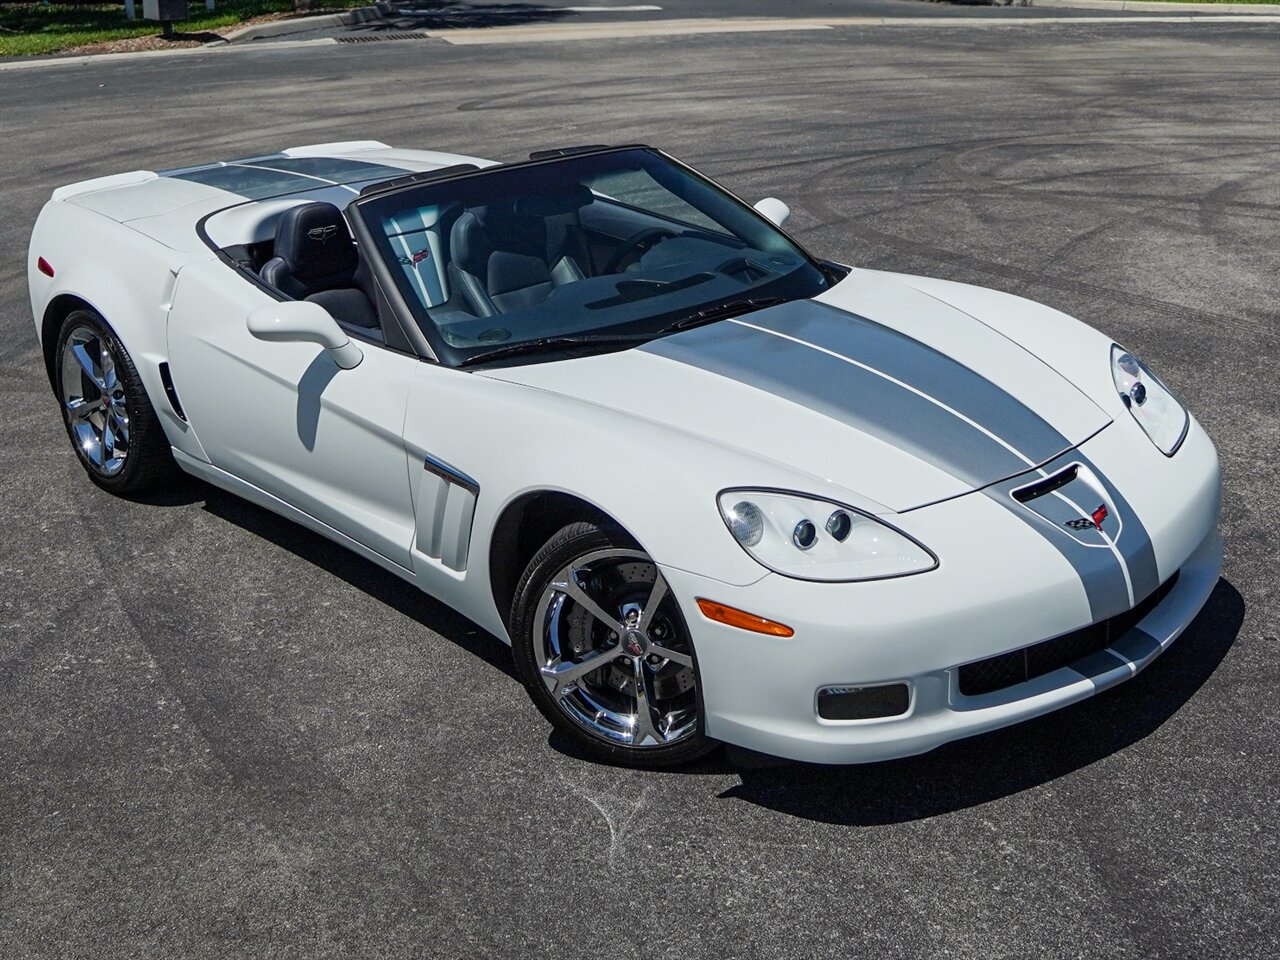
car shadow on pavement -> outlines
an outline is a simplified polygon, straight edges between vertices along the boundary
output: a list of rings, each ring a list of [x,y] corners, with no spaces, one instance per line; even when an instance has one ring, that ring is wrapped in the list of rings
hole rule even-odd
[[[203,502],[204,509],[292,553],[408,617],[516,681],[508,645],[482,627],[390,572],[346,549],[335,549],[331,541],[291,521],[223,490],[193,479],[181,485],[192,489],[172,494],[177,502]]]
[[[921,756],[874,764],[835,767],[790,762],[731,748],[671,772],[686,775],[737,775],[741,782],[719,793],[720,798],[744,801],[803,819],[853,826],[885,825],[928,818],[978,805],[1040,786],[1105,758],[1147,737],[1174,715],[1210,678],[1238,636],[1246,608],[1242,596],[1230,582],[1221,578],[1198,617],[1168,651],[1133,680],[1080,703],[1012,727],[949,744]],[[162,505],[202,502],[205,510],[275,544],[402,613],[517,682],[507,644],[473,622],[375,564],[286,519],[210,485],[192,479],[146,502]],[[566,756],[596,763],[563,734],[550,732],[548,746]]]
[[[1045,784],[1105,758],[1147,737],[1175,714],[1212,675],[1238,636],[1246,605],[1237,589],[1221,578],[1198,617],[1170,649],[1133,680],[1057,712],[1001,730],[949,744],[919,757],[859,766],[831,767],[806,764],[781,764],[763,769],[738,769],[742,782],[721,793],[721,798],[745,801],[797,817],[828,823],[860,826],[885,825],[923,819],[979,805]]]

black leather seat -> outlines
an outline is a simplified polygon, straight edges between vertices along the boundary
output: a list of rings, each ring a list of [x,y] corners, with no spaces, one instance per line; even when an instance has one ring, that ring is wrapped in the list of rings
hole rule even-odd
[[[585,186],[561,195],[522,198],[512,202],[473,208],[459,215],[450,232],[450,277],[471,310],[478,316],[492,316],[541,303],[558,286],[584,277],[572,250],[574,241],[566,224],[567,215],[592,202],[593,196]]]
[[[335,205],[325,202],[310,202],[287,209],[277,224],[273,257],[258,272],[264,281],[292,298],[318,303],[340,322],[374,331],[380,327],[370,296],[361,288],[359,256],[342,213]]]

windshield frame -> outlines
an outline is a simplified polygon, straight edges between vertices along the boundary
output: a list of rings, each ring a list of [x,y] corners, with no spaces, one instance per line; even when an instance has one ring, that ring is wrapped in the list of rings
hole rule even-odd
[[[813,296],[838,282],[827,262],[814,256],[805,246],[730,190],[666,152],[645,144],[631,144],[573,151],[554,156],[470,169],[451,170],[440,177],[419,176],[410,182],[393,182],[368,187],[347,206],[349,224],[382,296],[404,324],[421,334],[422,341],[415,343],[423,359],[454,368],[480,369],[484,367],[483,352],[449,345],[424,306],[414,307],[393,272],[375,230],[376,217],[366,217],[364,207],[393,196],[427,190],[436,191],[442,184],[516,170],[566,163],[597,155],[641,151],[649,152],[722,196],[767,229],[781,236],[805,262],[795,270],[808,266],[820,275],[823,285]],[[585,334],[600,334],[600,345],[589,348],[585,352],[623,349],[675,332],[671,327],[681,313],[693,314],[717,304],[713,301],[645,318],[655,329],[632,338],[626,327],[636,321],[603,326]],[[550,352],[544,355],[532,354],[500,363],[534,363],[565,358]],[[608,197],[608,201],[652,216],[664,215]],[[755,297],[758,287],[743,289],[743,300]],[[790,277],[794,270],[769,283]],[[614,333],[625,333],[625,337],[610,337]]]

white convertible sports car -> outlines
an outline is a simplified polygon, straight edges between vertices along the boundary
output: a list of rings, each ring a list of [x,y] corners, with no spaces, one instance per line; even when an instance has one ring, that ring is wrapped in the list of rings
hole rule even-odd
[[[297,521],[401,576],[512,643],[518,675],[545,716],[599,758],[649,767],[685,762],[723,741],[773,755],[830,764],[903,757],[1053,710],[1132,677],[1168,647],[1199,611],[1219,578],[1220,473],[1212,441],[1156,375],[1108,337],[1041,304],[969,285],[839,266],[813,257],[780,230],[788,208],[772,197],[752,207],[662,152],[645,146],[567,148],[507,164],[353,141],[293,148],[273,155],[160,172],[140,171],[60,187],[38,217],[30,247],[29,282],[37,334],[73,447],[93,482],[125,495],[187,472]]]

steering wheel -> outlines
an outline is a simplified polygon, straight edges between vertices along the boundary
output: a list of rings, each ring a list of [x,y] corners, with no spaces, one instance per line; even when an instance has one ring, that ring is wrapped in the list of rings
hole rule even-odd
[[[624,246],[611,257],[604,270],[605,274],[620,273],[663,240],[678,236],[674,231],[661,227],[650,227],[642,230],[627,239]]]

